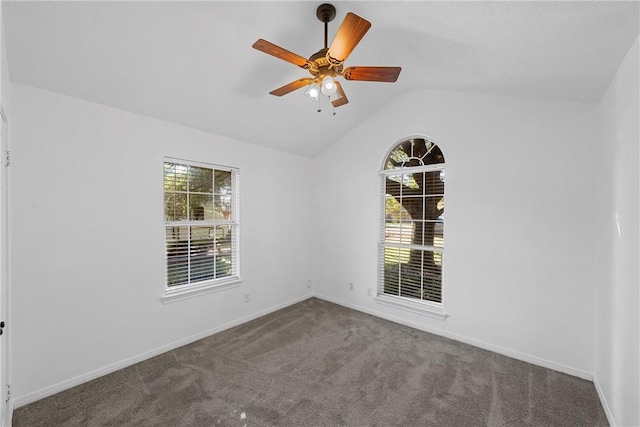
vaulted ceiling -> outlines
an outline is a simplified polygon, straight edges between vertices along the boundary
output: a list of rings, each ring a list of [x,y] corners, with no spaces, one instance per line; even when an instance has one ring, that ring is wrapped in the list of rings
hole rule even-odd
[[[279,99],[267,92],[309,74],[305,70],[250,48],[260,37],[307,58],[323,47],[323,25],[314,14],[320,2],[298,1],[276,2],[189,2],[183,1],[143,2],[21,2],[3,1],[3,6],[10,73],[13,81],[234,138],[306,156],[315,156],[396,96],[418,89],[465,91],[584,102],[598,101],[639,32],[639,3],[606,1],[452,2],[365,1],[335,2],[338,17],[329,24],[329,44],[347,12],[352,12],[370,21],[373,25],[347,61],[347,65],[402,66],[397,83],[342,82],[350,103],[337,109],[335,117],[328,105],[318,114],[316,105],[305,97],[303,88]]]

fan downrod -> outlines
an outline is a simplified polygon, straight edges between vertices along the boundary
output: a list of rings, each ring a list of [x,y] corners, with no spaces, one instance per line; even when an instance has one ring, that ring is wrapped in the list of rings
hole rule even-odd
[[[328,45],[327,46],[328,40],[327,36],[328,32],[328,23],[334,19],[336,15],[336,10],[334,6],[330,4],[325,3],[318,6],[316,13],[317,18],[324,23],[324,49],[327,49]]]

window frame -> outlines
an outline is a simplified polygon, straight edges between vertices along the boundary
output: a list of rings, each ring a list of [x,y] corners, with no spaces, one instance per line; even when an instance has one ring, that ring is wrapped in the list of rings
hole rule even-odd
[[[428,164],[420,166],[406,167],[400,167],[386,170],[386,161],[391,153],[406,141],[415,138],[423,139],[437,146],[432,140],[423,136],[412,136],[401,140],[393,145],[387,152],[383,160],[382,168],[379,172],[380,182],[380,232],[378,244],[378,282],[374,301],[380,304],[431,317],[444,321],[448,316],[444,308],[445,288],[442,278],[445,260],[445,244],[440,247],[427,245],[401,244],[386,241],[386,216],[387,176],[392,175],[411,174],[415,173],[440,171],[445,174],[446,162]],[[404,247],[441,252],[441,267],[440,284],[441,302],[430,301],[421,299],[389,294],[384,292],[385,268],[385,248],[390,247]]]
[[[242,282],[240,274],[240,247],[239,242],[240,228],[239,191],[240,187],[239,168],[220,165],[165,156],[163,160],[163,176],[162,207],[164,246],[164,279],[163,292],[161,299],[163,303],[168,303],[182,300],[204,294],[220,291],[239,286]],[[230,225],[231,257],[231,275],[219,278],[206,279],[173,286],[169,286],[168,279],[167,232],[168,227],[210,227]],[[167,163],[210,169],[215,177],[215,171],[231,172],[231,213],[229,219],[195,220],[184,219],[186,220],[167,221],[165,199],[165,179],[164,166]],[[212,195],[215,195],[215,188],[212,188]]]

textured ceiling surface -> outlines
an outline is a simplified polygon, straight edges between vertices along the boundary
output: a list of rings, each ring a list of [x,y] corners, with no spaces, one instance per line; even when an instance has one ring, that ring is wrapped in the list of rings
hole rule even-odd
[[[323,46],[323,25],[314,14],[319,2],[299,1],[277,2],[109,2],[3,2],[3,7],[10,72],[13,81],[305,156],[318,154],[397,95],[423,88],[591,102],[600,98],[639,32],[639,3],[606,1],[536,2],[409,2],[375,1],[335,2],[338,17],[329,24],[329,44],[347,12],[354,12],[373,24],[345,65],[402,66],[397,84],[349,81],[342,83],[350,102],[334,115],[327,104],[323,112],[299,90],[280,98],[267,92],[306,75],[307,71],[250,48],[260,37],[307,58]]]

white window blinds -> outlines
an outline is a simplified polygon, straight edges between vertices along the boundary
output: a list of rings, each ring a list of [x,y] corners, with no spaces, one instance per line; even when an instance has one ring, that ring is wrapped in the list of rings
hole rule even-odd
[[[238,173],[237,169],[175,159],[164,159],[164,191],[166,270],[166,288],[174,288],[205,284],[216,285],[239,280],[238,221]]]

